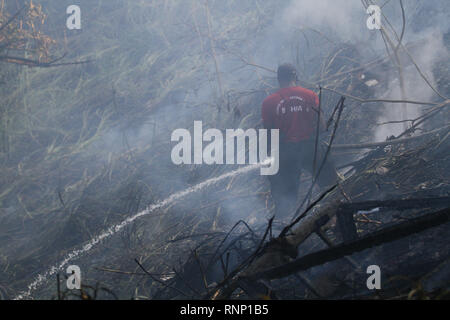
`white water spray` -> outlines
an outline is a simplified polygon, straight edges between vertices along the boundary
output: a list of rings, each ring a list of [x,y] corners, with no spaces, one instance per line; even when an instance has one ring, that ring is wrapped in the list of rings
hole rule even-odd
[[[19,300],[31,297],[32,291],[37,289],[41,285],[51,276],[62,270],[65,265],[72,260],[91,250],[94,246],[98,244],[103,240],[113,235],[137,219],[165,206],[190,194],[201,190],[224,179],[255,170],[263,166],[270,165],[274,161],[270,158],[261,163],[244,167],[224,174],[218,177],[212,178],[198,184],[189,188],[171,195],[167,198],[152,205],[151,205],[144,210],[126,219],[122,222],[111,227],[92,239],[86,244],[84,246],[69,253],[60,263],[53,266],[43,274],[39,274],[34,281],[27,286],[27,290],[15,297],[14,300]]]

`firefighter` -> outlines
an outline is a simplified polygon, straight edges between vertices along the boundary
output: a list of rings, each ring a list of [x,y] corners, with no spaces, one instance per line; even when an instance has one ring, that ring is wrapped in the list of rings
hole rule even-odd
[[[285,217],[294,210],[300,184],[300,177],[302,170],[307,170],[312,174],[314,170],[315,137],[317,129],[319,97],[312,91],[297,85],[298,78],[296,68],[290,64],[283,64],[278,67],[277,75],[280,89],[265,99],[262,105],[262,116],[263,124],[266,129],[279,129],[280,134],[279,149],[280,166],[277,174],[269,177],[272,195],[275,205],[275,212],[277,217]],[[337,174],[332,160],[329,155],[317,179],[318,184],[322,188],[332,185],[337,181]],[[319,142],[315,168],[317,172],[325,154],[324,149]],[[321,131],[325,128],[323,117],[320,126]]]

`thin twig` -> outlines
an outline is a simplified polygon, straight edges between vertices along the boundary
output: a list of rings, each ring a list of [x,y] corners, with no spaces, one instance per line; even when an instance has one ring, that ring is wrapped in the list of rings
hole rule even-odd
[[[172,289],[176,291],[184,296],[189,297],[188,295],[181,290],[175,287],[171,286],[167,284],[163,281],[154,276],[145,269],[136,258],[134,260],[138,265],[152,280],[161,284],[165,287],[168,288]]]
[[[321,113],[322,93],[322,89],[320,86],[319,93],[319,100],[318,111],[316,129],[315,144],[314,148],[313,167],[313,176],[315,176],[316,172],[316,165],[317,159],[318,145],[320,129],[320,125],[321,117],[320,119]]]
[[[317,181],[319,176],[320,176],[322,170],[325,165],[333,143],[337,130],[341,117],[344,106],[345,97],[341,97],[341,98],[338,103],[339,107],[339,109],[337,117],[333,131],[326,151],[320,166],[318,172],[315,174],[309,189],[307,193],[299,207],[296,211],[293,217],[293,220],[298,213],[300,208],[302,208],[304,204],[308,201],[312,193],[313,188]]]

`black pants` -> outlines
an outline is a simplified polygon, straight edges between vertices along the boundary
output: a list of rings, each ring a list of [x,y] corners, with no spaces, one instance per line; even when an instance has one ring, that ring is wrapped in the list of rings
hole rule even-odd
[[[296,143],[285,142],[280,144],[279,161],[279,170],[277,174],[269,177],[271,188],[272,197],[275,204],[275,213],[278,218],[290,215],[294,209],[296,202],[300,184],[300,175],[304,169],[313,174],[313,169],[315,142],[314,138]],[[318,184],[322,188],[335,184],[337,180],[337,176],[334,164],[330,154],[329,154],[325,163],[317,180]],[[319,144],[316,161],[316,175],[326,153],[326,149]]]

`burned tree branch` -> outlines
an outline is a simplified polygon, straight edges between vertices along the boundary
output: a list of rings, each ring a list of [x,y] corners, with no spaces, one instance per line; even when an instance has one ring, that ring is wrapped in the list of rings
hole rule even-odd
[[[360,144],[354,144],[336,145],[332,146],[332,149],[336,150],[359,149],[375,148],[384,146],[404,143],[416,140],[438,133],[445,131],[450,129],[450,125],[434,130],[428,132],[423,134],[412,137],[400,139],[395,139],[381,142],[377,142]]]
[[[168,285],[163,281],[159,279],[145,269],[142,265],[138,260],[139,259],[134,259],[134,260],[141,270],[146,274],[154,281],[164,286],[164,287],[172,289],[176,291],[182,295],[186,297],[190,297],[188,295],[176,287]]]
[[[412,133],[419,125],[432,118],[438,114],[446,107],[450,105],[450,100],[446,100],[445,102],[433,108],[422,116],[423,117],[418,118],[419,121],[413,124],[410,128],[406,130],[398,136],[396,138],[400,138],[405,135]]]
[[[441,206],[450,206],[450,197],[439,197],[435,198],[406,199],[373,201],[367,201],[355,203],[344,203],[340,205],[341,210],[349,211],[368,210],[379,207],[380,208],[387,208],[399,210],[404,210],[414,208],[436,207]]]
[[[387,207],[399,210],[422,207],[446,206],[450,204],[450,197],[432,198],[404,200],[369,201],[358,203],[342,203],[335,201],[317,212],[305,218],[300,226],[290,234],[283,237],[275,238],[266,245],[264,252],[257,260],[244,271],[235,273],[226,287],[222,289],[224,282],[220,288],[216,288],[216,292],[212,295],[214,299],[226,299],[239,287],[240,278],[247,278],[253,281],[263,278],[268,279],[282,278],[317,265],[320,265],[381,244],[394,241],[445,223],[450,220],[450,208],[448,208],[383,229],[363,238],[354,240],[290,261],[291,258],[295,258],[298,246],[313,233],[315,232],[339,211],[349,214],[357,210],[379,207]]]
[[[312,182],[308,191],[302,202],[298,207],[294,214],[293,219],[295,221],[290,224],[289,228],[295,224],[301,219],[303,215],[297,218],[300,210],[303,206],[309,199],[312,193],[313,188],[317,181],[319,176],[320,176],[321,172],[324,167],[331,150],[331,147],[333,143],[337,130],[341,117],[344,106],[345,97],[341,97],[337,105],[338,112],[333,131],[328,144],[327,149],[318,170],[314,175]],[[284,233],[287,229],[283,230],[283,234]]]
[[[346,94],[334,89],[326,87],[322,87],[323,90],[326,90],[343,96],[350,99],[357,101],[361,103],[374,103],[378,102],[393,103],[397,104],[398,103],[402,104],[404,103],[420,105],[436,106],[439,103],[428,102],[424,102],[411,100],[407,100],[385,99],[365,99],[348,94]]]
[[[38,67],[45,68],[61,66],[74,65],[83,64],[88,63],[94,61],[92,60],[88,60],[75,62],[57,63],[56,62],[64,58],[65,55],[49,62],[41,62],[37,60],[28,59],[14,56],[3,55],[5,56],[0,56],[0,61],[3,61],[16,64],[25,65],[31,67]]]
[[[253,279],[273,279],[285,277],[303,270],[332,261],[336,260],[343,257],[375,246],[401,239],[406,237],[446,223],[450,221],[450,207],[437,212],[407,221],[394,226],[385,228],[372,234],[360,239],[349,243],[343,244],[337,246],[307,255],[287,264],[247,276]]]

